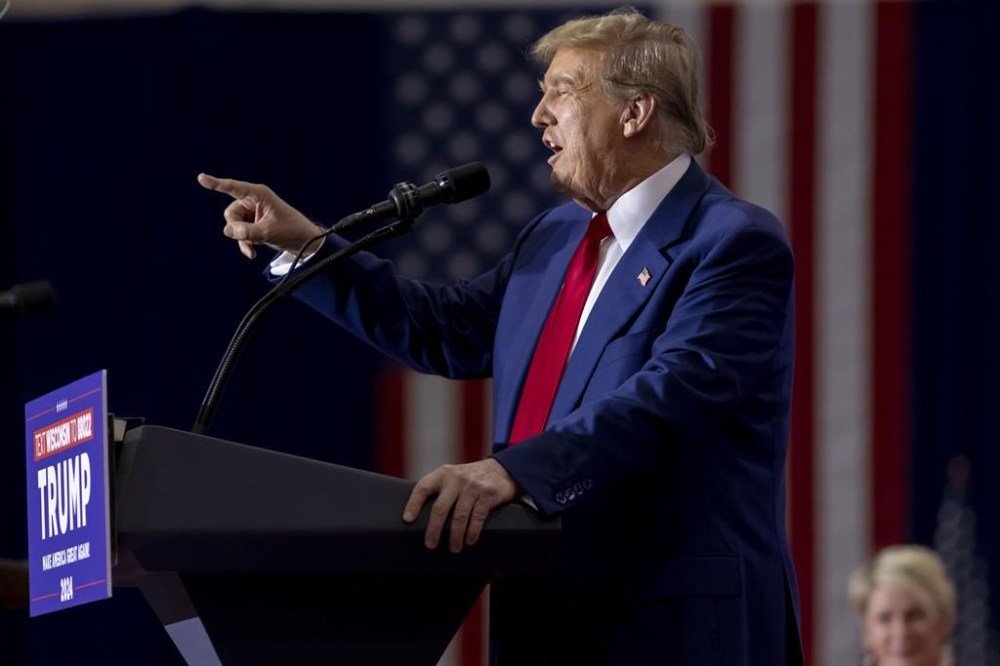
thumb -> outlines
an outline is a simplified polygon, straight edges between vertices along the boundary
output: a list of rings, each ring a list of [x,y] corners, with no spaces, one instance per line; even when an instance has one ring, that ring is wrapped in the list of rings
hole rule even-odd
[[[252,223],[237,221],[228,221],[223,230],[224,235],[230,238],[240,241],[248,241],[254,243],[260,243],[264,242],[263,231],[259,225]]]
[[[254,259],[256,256],[256,251],[254,247],[251,243],[244,241],[239,241],[238,243],[239,249],[242,254],[249,259]]]

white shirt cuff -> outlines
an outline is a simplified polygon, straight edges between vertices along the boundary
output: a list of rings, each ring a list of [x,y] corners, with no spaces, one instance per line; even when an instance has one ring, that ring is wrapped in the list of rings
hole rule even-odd
[[[297,253],[293,253],[285,251],[273,259],[269,266],[269,270],[272,276],[281,277],[287,274],[290,270],[295,259]],[[304,256],[300,261],[298,265],[300,267],[306,265],[316,253],[316,251]]]

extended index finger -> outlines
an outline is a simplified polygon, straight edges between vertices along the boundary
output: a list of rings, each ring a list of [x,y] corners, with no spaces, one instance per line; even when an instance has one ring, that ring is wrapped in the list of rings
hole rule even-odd
[[[200,173],[197,178],[199,183],[205,188],[224,193],[238,199],[247,197],[253,195],[256,188],[254,184],[243,181],[225,178],[218,178],[205,173]]]

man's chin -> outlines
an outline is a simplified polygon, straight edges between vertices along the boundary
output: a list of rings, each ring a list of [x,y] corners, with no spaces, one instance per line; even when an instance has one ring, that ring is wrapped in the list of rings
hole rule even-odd
[[[561,177],[557,170],[553,169],[550,174],[550,181],[554,190],[562,194],[573,197],[573,193],[570,187],[570,184],[567,179]]]

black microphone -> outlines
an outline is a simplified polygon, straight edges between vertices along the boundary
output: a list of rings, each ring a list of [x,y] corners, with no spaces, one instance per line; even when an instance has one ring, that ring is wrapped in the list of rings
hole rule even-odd
[[[0,293],[0,311],[8,310],[12,311],[18,316],[33,312],[44,311],[54,306],[56,301],[56,293],[51,281],[37,281],[14,285],[11,289]]]
[[[334,232],[339,232],[359,224],[389,219],[398,220],[413,220],[421,214],[426,207],[440,203],[458,203],[482,194],[490,189],[490,178],[487,168],[480,162],[473,162],[441,172],[430,182],[418,187],[408,182],[399,183],[390,191],[388,199],[342,219],[330,229]]]

